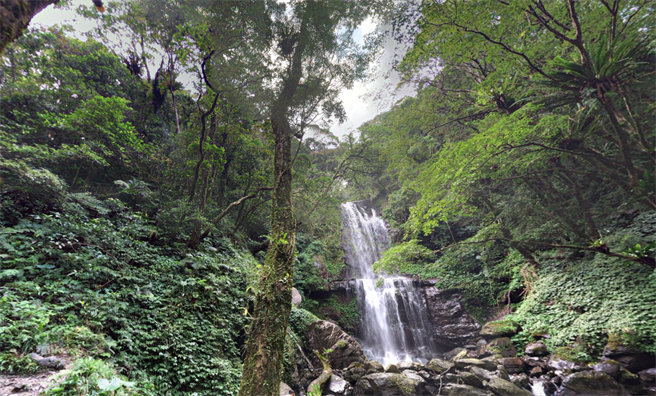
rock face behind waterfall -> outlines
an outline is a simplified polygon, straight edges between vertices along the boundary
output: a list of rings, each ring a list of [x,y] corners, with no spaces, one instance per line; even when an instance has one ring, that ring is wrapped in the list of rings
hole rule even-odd
[[[479,336],[481,325],[468,315],[464,308],[459,294],[455,293],[446,292],[435,287],[429,283],[424,287],[427,310],[429,314],[433,338],[436,342],[453,347],[474,343]]]

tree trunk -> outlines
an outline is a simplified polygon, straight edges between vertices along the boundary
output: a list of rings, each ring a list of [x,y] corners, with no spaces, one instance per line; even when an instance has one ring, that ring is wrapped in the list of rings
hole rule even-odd
[[[309,15],[307,8],[302,18],[299,34],[299,40],[294,52],[288,75],[284,80],[282,89],[272,106],[271,123],[275,141],[274,170],[274,185],[271,222],[271,240],[266,256],[262,274],[256,295],[253,318],[249,328],[239,396],[279,396],[280,390],[281,374],[284,358],[284,343],[287,331],[291,306],[295,252],[295,224],[292,205],[292,152],[291,147],[293,132],[288,120],[288,113],[303,75],[302,62],[308,39],[306,30]]]
[[[8,44],[20,37],[33,17],[48,6],[52,4],[57,4],[60,0],[0,0],[0,55],[1,57]]]

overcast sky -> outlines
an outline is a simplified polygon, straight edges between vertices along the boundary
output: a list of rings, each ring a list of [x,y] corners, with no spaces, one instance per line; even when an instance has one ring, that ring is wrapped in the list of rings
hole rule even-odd
[[[343,124],[333,124],[330,131],[341,137],[355,130],[366,121],[387,110],[396,102],[406,95],[414,95],[414,90],[410,88],[405,88],[399,91],[394,89],[399,80],[395,72],[389,73],[392,59],[398,50],[396,45],[392,40],[388,40],[384,46],[385,50],[378,62],[377,73],[373,74],[367,82],[357,82],[352,89],[343,91],[340,96],[344,104],[348,120]],[[85,33],[95,26],[94,22],[77,16],[73,10],[80,4],[89,5],[91,0],[72,0],[72,9],[58,9],[50,6],[35,16],[31,23],[32,27],[39,25],[50,26],[57,24],[67,24],[74,27],[76,36],[83,39]],[[364,36],[377,28],[371,20],[367,20],[355,31],[354,38],[360,44]]]

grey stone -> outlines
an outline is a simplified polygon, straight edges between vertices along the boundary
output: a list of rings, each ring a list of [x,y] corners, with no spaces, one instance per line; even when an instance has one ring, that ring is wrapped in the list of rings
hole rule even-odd
[[[465,348],[457,347],[443,354],[443,359],[447,360],[451,360],[456,356],[464,351],[466,352]]]
[[[558,396],[574,396],[578,395],[593,396],[627,396],[628,392],[608,374],[592,370],[587,371],[577,372],[564,378],[561,388],[557,393]]]
[[[483,381],[488,381],[494,377],[496,375],[492,372],[478,367],[472,367],[471,366],[470,371],[480,379]]]
[[[324,320],[319,320],[309,325],[305,334],[307,341],[307,350],[313,350],[322,351],[326,349],[334,350],[327,356],[330,364],[333,369],[343,369],[349,366],[352,362],[366,363],[367,359],[359,343],[335,324]],[[320,368],[320,363],[316,365]]]
[[[394,373],[400,373],[400,371],[396,364],[389,364],[385,370],[385,372]]]
[[[498,377],[507,381],[510,381],[509,373],[503,365],[498,365],[497,368],[497,375]]]
[[[370,360],[372,361],[368,361],[365,365],[365,369],[366,369],[368,374],[375,373],[381,373],[385,371],[385,370],[382,364],[374,360]]]
[[[472,386],[479,388],[483,388],[483,383],[482,381],[476,374],[469,372],[464,371],[459,373],[460,377],[461,377],[464,384]]]
[[[612,360],[606,360],[593,365],[592,368],[596,371],[606,373],[612,377],[616,380],[618,379],[621,373],[622,367],[619,362]]]
[[[448,384],[444,386],[442,394],[446,394],[450,396],[489,396],[490,394],[483,389],[479,389],[468,385],[458,384]]]
[[[358,396],[406,396],[410,395],[425,396],[430,395],[426,389],[427,384],[421,377],[414,375],[415,378],[411,378],[403,374],[389,373],[376,373],[369,374],[359,379],[355,388],[355,394]],[[413,377],[412,372],[409,376]]]
[[[352,362],[349,366],[343,373],[344,375],[344,379],[351,383],[351,384],[355,384],[358,380],[366,374],[366,370],[364,364],[357,362]]]
[[[530,343],[525,346],[525,351],[526,355],[531,356],[535,356],[539,357],[541,356],[545,356],[549,354],[549,352],[546,345],[542,342],[538,341],[539,342]]]
[[[332,374],[329,383],[329,391],[334,393],[337,394],[345,394],[348,388],[349,388],[349,384],[347,381],[340,377],[334,374]]]
[[[439,343],[454,346],[472,343],[478,338],[478,334],[481,327],[465,310],[459,294],[450,292],[433,287],[425,287],[426,305],[430,320],[433,338]]]
[[[280,396],[286,396],[293,395],[294,393],[293,389],[290,386],[283,382],[281,382],[280,387]]]
[[[57,369],[57,370],[61,369],[65,366],[63,361],[55,357],[42,357],[35,353],[30,353],[29,357],[36,361],[36,363],[40,366],[52,369]]]
[[[466,368],[464,367],[471,366],[484,367],[487,365],[482,360],[471,358],[463,358],[465,359],[461,359],[455,360],[455,362],[456,368],[461,369]]]
[[[650,386],[656,386],[656,368],[652,368],[644,370],[643,370],[637,373],[640,379],[641,380]]]
[[[298,290],[296,288],[292,288],[292,302],[297,308],[302,301],[302,297]]]
[[[497,377],[490,379],[486,386],[491,390],[497,395],[502,396],[534,396],[531,392],[525,389],[520,388],[511,382]]]
[[[433,359],[428,363],[428,367],[432,370],[440,374],[445,372],[452,368],[454,365],[454,363],[445,360],[439,359],[435,358],[437,359]]]
[[[519,373],[521,374],[516,374],[510,375],[510,379],[512,383],[518,387],[523,388],[524,388],[528,385],[529,381],[529,377],[524,373]]]
[[[512,342],[510,338],[506,337],[501,337],[493,340],[488,344],[486,350],[492,353],[497,356],[504,357],[512,357],[517,355],[517,351]]]
[[[509,374],[516,374],[520,373],[524,371],[524,363],[522,359],[518,357],[510,357],[498,359],[499,363],[501,363],[506,369]]]

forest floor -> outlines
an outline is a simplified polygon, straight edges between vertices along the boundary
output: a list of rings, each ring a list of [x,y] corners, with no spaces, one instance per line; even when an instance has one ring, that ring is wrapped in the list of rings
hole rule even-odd
[[[0,373],[0,396],[8,396],[12,395],[27,396],[37,396],[47,388],[55,381],[61,381],[66,375],[56,375],[70,369],[72,365],[72,358],[66,354],[59,356],[52,356],[61,360],[64,364],[63,370],[50,370],[29,374],[6,374]]]

